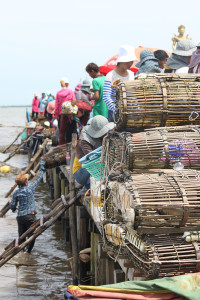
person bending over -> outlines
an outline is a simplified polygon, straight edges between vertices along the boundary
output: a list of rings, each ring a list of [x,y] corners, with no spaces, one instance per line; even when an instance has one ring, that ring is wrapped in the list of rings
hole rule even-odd
[[[40,182],[43,176],[43,174],[45,170],[45,163],[46,163],[43,159],[40,164],[41,165],[40,170],[38,175],[34,181],[30,183],[28,181],[29,175],[27,174],[21,174],[17,175],[16,180],[15,180],[18,186],[18,189],[14,192],[11,203],[10,204],[10,208],[14,213],[17,209],[17,215],[18,231],[19,237],[30,228],[30,227],[36,220],[36,210],[34,197],[34,193]],[[35,241],[35,239],[29,243],[24,249],[24,253],[30,253],[33,248]],[[20,243],[20,244],[26,241],[25,237]],[[27,236],[29,237],[33,234],[31,233]]]

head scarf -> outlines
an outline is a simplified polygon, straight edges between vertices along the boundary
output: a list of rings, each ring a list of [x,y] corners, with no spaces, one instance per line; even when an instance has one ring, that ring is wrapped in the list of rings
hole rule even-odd
[[[94,138],[89,135],[87,131],[87,130],[90,125],[85,125],[87,126],[84,126],[81,132],[80,139],[83,140],[84,140],[90,144],[94,147],[96,148],[100,146],[101,146],[101,139],[99,138]]]
[[[157,59],[156,61],[151,59],[152,60],[146,60],[141,66],[136,74],[137,75],[141,73],[153,72],[160,73],[162,70],[159,68],[158,61]]]
[[[176,54],[172,54],[168,59],[166,65],[170,68],[174,70],[176,70],[183,67],[188,67],[189,62],[188,61],[188,56],[181,56]]]
[[[191,57],[191,62],[190,60],[189,68],[193,68],[194,67],[200,63],[200,47],[197,47],[196,51],[194,51]]]

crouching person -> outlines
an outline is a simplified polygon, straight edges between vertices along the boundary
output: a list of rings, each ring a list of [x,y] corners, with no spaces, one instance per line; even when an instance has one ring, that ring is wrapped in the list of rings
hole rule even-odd
[[[42,160],[40,164],[40,170],[38,175],[34,181],[30,183],[28,181],[29,175],[27,174],[21,174],[17,175],[16,180],[15,180],[18,186],[18,189],[14,192],[11,203],[10,204],[10,208],[14,213],[17,209],[17,215],[18,231],[19,237],[30,228],[30,227],[36,220],[36,210],[34,197],[34,193],[40,182],[43,176],[43,174],[45,170],[45,160]],[[24,253],[31,253],[31,251],[34,245],[35,241],[36,240],[32,240],[24,249]],[[26,239],[23,239],[20,243],[24,243]],[[28,237],[29,237],[33,234],[31,233],[30,233]]]
[[[107,119],[104,116],[98,115],[94,117],[93,117],[90,124],[83,127],[80,138],[78,142],[76,150],[76,154],[73,166],[73,173],[74,177],[78,183],[84,186],[86,190],[90,188],[90,175],[88,171],[80,166],[83,164],[79,163],[79,161],[82,157],[91,152],[102,145],[103,138],[108,132],[108,131],[113,129],[115,125],[115,124],[111,122],[109,123]]]

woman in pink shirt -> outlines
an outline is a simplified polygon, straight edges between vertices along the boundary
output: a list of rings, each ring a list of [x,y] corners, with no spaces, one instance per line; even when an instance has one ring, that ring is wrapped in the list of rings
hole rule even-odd
[[[38,114],[40,110],[38,106],[39,106],[40,99],[39,98],[38,94],[36,93],[35,92],[34,97],[32,101],[32,119],[34,119],[34,115],[36,114],[36,119],[38,118]]]
[[[65,102],[70,102],[75,105],[76,104],[76,100],[74,92],[70,89],[68,88],[69,84],[69,82],[68,78],[62,78],[60,81],[62,89],[61,90],[57,92],[55,106],[55,116],[57,120],[58,118],[59,138],[59,145],[60,145],[71,142],[72,140],[72,135],[73,133],[77,133],[77,124],[75,120],[68,116],[64,114],[62,114],[62,104]]]

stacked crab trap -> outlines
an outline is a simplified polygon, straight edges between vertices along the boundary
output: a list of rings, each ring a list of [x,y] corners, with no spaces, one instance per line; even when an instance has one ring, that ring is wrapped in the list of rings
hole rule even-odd
[[[200,75],[190,75],[164,74],[121,83],[116,86],[116,109],[115,118],[116,128],[115,132],[110,132],[104,139],[98,166],[101,170],[101,177],[91,179],[91,203],[97,207],[101,216],[97,219],[103,231],[104,247],[114,258],[121,257],[129,261],[130,265],[141,272],[144,278],[159,278],[165,276],[171,276],[200,271],[200,118]]]

